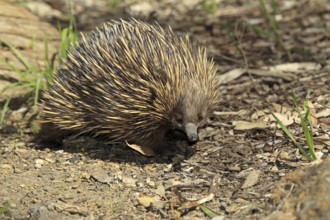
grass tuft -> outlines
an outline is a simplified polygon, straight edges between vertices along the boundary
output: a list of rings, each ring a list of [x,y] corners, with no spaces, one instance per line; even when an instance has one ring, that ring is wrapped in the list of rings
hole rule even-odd
[[[8,112],[9,106],[9,105],[11,98],[8,98],[5,103],[3,107],[2,108],[0,115],[0,125],[2,125],[4,121],[7,110]]]
[[[75,44],[78,40],[78,33],[77,28],[76,21],[73,15],[71,15],[70,18],[70,22],[68,27],[61,29],[61,27],[59,27],[60,33],[61,33],[60,50],[60,56],[65,59],[68,55],[68,51],[70,51],[75,45]]]
[[[23,55],[14,46],[7,42],[1,41],[4,46],[8,47],[11,52],[18,60],[23,66],[25,70],[22,70],[18,67],[5,60],[1,61],[4,63],[13,71],[19,75],[19,79],[17,81],[10,84],[1,90],[0,93],[1,94],[11,88],[26,89],[30,90],[33,95],[33,107],[36,112],[37,107],[38,99],[39,101],[41,91],[49,88],[52,83],[53,79],[54,64],[52,59],[50,59],[49,54],[48,41],[46,38],[44,45],[44,52],[45,54],[44,59],[45,67],[35,66],[31,65]],[[78,33],[75,20],[73,16],[70,16],[70,22],[67,28],[60,29],[60,47],[58,51],[58,55],[63,58],[67,58],[69,49],[70,50],[73,48],[78,39]],[[1,114],[0,122],[3,123],[4,118],[4,114],[8,109],[8,105],[2,109]]]
[[[299,150],[302,155],[309,160],[312,161],[316,160],[317,158],[315,154],[315,150],[313,138],[313,134],[312,127],[310,109],[307,103],[307,100],[305,100],[303,106],[304,110],[304,114],[301,113],[297,100],[294,94],[292,94],[295,110],[299,113],[300,124],[303,131],[305,140],[309,150],[308,154],[306,151],[303,147],[289,130],[275,114],[271,111],[270,110],[270,114],[273,116],[277,123],[281,128],[286,135],[293,143]]]
[[[202,6],[204,10],[205,11],[211,14],[214,14],[218,9],[217,1],[215,0],[205,0],[202,2]]]

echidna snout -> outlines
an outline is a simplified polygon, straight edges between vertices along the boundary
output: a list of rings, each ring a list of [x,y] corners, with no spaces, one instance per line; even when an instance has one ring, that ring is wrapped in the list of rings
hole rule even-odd
[[[188,140],[189,142],[193,142],[193,143],[198,141],[198,135],[197,130],[198,128],[196,124],[192,123],[187,123],[185,126],[185,131],[187,135]]]
[[[212,109],[209,108],[208,101],[209,99],[206,94],[202,91],[200,86],[196,85],[194,83],[186,87],[187,92],[188,91],[179,103],[175,111],[175,128],[184,131],[189,142],[193,143],[197,142],[199,138],[198,135],[198,129],[204,125],[208,118],[211,113]]]

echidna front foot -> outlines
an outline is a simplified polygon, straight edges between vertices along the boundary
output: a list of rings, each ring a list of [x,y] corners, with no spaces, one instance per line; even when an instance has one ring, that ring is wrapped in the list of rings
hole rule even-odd
[[[70,135],[69,131],[62,130],[58,128],[52,123],[42,123],[40,126],[40,130],[38,134],[36,135],[32,141],[33,142],[35,143],[38,148],[55,147],[61,146],[64,138]]]

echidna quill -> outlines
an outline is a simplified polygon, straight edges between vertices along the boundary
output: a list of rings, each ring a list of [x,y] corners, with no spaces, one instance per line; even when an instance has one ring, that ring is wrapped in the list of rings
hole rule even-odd
[[[101,28],[93,31],[90,37],[83,36],[77,46],[72,50],[54,77],[54,82],[50,90],[45,93],[43,99],[41,118],[41,129],[36,139],[40,143],[55,143],[61,141],[66,135],[87,135],[111,143],[128,141],[126,142],[155,149],[167,148],[169,144],[166,135],[168,131],[178,129],[185,132],[188,140],[195,143],[198,139],[198,130],[205,122],[219,102],[219,82],[213,60],[208,60],[205,49],[192,42],[186,35],[175,34],[170,28],[165,29],[156,24],[152,25],[141,21],[135,20],[125,21],[121,20],[107,23]]]

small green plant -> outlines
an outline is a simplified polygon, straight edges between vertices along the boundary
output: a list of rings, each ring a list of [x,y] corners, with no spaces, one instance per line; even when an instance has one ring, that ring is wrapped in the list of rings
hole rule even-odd
[[[9,105],[11,98],[8,98],[3,106],[3,107],[0,114],[0,125],[1,125],[3,124],[6,113],[8,111],[9,107]]]
[[[297,140],[294,136],[289,130],[275,114],[271,111],[270,112],[275,119],[277,123],[281,128],[283,131],[290,139],[293,143],[299,150],[308,160],[313,161],[317,159],[316,155],[315,154],[315,150],[313,138],[313,134],[312,127],[310,109],[307,103],[308,96],[306,99],[303,104],[304,112],[304,116],[301,112],[296,98],[294,94],[292,94],[295,110],[299,113],[300,124],[302,128],[306,142],[307,147],[308,145],[309,153],[307,153],[300,143]]]
[[[203,5],[203,9],[207,12],[213,14],[217,11],[218,7],[216,0],[204,0],[202,4]]]
[[[224,219],[224,217],[221,218],[221,215],[215,211],[205,205],[200,205],[200,208],[208,217],[213,218],[218,217],[220,219]]]
[[[11,83],[0,91],[0,94],[9,89],[15,87],[24,88],[29,89],[33,96],[33,106],[35,110],[39,99],[40,93],[42,90],[46,90],[52,84],[53,76],[53,63],[49,56],[48,41],[46,38],[44,46],[45,55],[44,59],[45,63],[44,67],[36,66],[32,66],[22,54],[12,45],[4,41],[0,41],[3,45],[7,46],[12,53],[24,67],[24,70],[22,70],[16,66],[12,64],[6,60],[2,61],[3,62],[19,75],[19,79],[15,82]],[[70,18],[70,23],[68,27],[60,30],[61,36],[61,42],[60,44],[59,55],[66,59],[67,53],[74,45],[78,39],[78,34],[75,20],[72,15]],[[3,122],[4,115],[1,114],[1,122]],[[4,108],[1,112],[5,112]]]
[[[45,57],[46,59],[46,68],[36,67],[27,62],[24,56],[12,45],[6,42],[2,41],[2,43],[8,47],[13,54],[20,62],[24,66],[25,70],[21,70],[16,66],[7,61],[2,61],[20,76],[17,81],[10,84],[4,88],[0,93],[2,93],[7,90],[14,87],[25,88],[30,89],[34,97],[34,107],[36,107],[39,96],[41,90],[45,88],[47,84],[50,84],[51,77],[51,73],[53,69],[48,58],[48,44],[46,40],[45,45],[45,53],[47,53]],[[44,83],[46,80],[46,84]]]
[[[4,215],[5,214],[10,210],[11,206],[12,205],[8,202],[6,202],[1,205],[0,206],[0,215]]]
[[[108,7],[112,10],[117,8],[120,4],[121,1],[119,0],[108,0],[107,3]]]
[[[78,33],[75,19],[73,15],[70,15],[70,22],[68,27],[64,28],[63,29],[59,28],[61,34],[60,49],[60,56],[63,58],[67,58],[68,52],[70,50],[73,48],[78,39]]]

